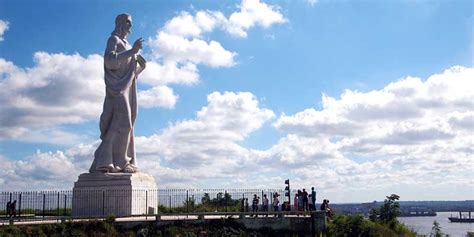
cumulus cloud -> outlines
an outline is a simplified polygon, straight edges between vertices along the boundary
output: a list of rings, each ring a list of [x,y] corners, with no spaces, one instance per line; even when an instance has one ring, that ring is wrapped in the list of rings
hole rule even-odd
[[[146,108],[150,108],[158,106],[161,107],[169,108],[173,108],[178,98],[173,92],[174,91],[170,88],[165,86],[158,86],[152,88],[148,90],[140,91],[138,93],[138,101],[140,102],[140,106]]]
[[[410,77],[394,82],[381,89],[367,92],[346,91],[338,99],[324,96],[322,109],[309,108],[293,115],[282,115],[274,122],[274,126],[285,134],[269,148],[264,150],[255,150],[244,145],[247,138],[276,116],[270,109],[261,108],[256,97],[249,92],[215,92],[208,95],[208,103],[199,110],[193,119],[176,121],[160,132],[150,136],[140,136],[136,138],[139,167],[145,172],[153,174],[161,187],[261,187],[279,187],[287,177],[291,179],[296,188],[316,185],[318,191],[335,201],[370,201],[365,194],[368,190],[376,197],[383,196],[390,192],[395,192],[407,199],[419,199],[410,189],[430,193],[429,198],[435,199],[447,196],[436,191],[442,189],[451,192],[449,197],[460,198],[456,193],[468,193],[472,184],[472,158],[474,144],[473,131],[472,82],[474,68],[454,67],[424,80]],[[92,161],[93,153],[97,143],[77,146],[63,152],[43,153],[31,157],[48,156],[68,167],[70,161],[78,167],[76,173],[85,172]],[[407,112],[403,115],[393,115],[393,103],[397,100],[403,105],[411,104],[418,112]],[[4,174],[17,173],[18,162],[5,161]],[[29,168],[30,158],[26,158],[21,164]],[[60,174],[47,174],[55,178]]]
[[[170,61],[183,63],[190,62],[196,64],[202,64],[213,67],[229,67],[235,65],[234,58],[236,53],[225,50],[219,42],[213,41],[207,42],[203,40],[195,38],[190,40],[178,35],[174,35],[163,32],[160,32],[155,39],[150,41],[150,45],[152,46],[152,50],[158,55]]]
[[[68,55],[60,53],[55,54],[44,52],[36,52],[34,56],[35,65],[30,68],[21,68],[0,57],[0,101],[3,105],[0,109],[0,138],[29,140],[28,141],[42,140],[55,143],[73,143],[79,141],[80,137],[62,130],[58,126],[70,124],[75,124],[97,119],[101,111],[104,91],[96,88],[103,88],[103,60],[101,56],[94,54],[84,57],[78,54]],[[219,11],[199,11],[193,15],[183,12],[167,22],[154,39],[150,39],[150,44],[154,60],[148,62],[147,67],[139,79],[139,83],[146,85],[149,89],[138,91],[139,106],[146,108],[164,107],[173,109],[179,97],[169,86],[174,84],[193,85],[199,82],[199,72],[197,66],[201,64],[213,67],[230,67],[235,65],[234,57],[237,53],[226,50],[219,42],[211,40],[205,40],[201,38],[203,33],[212,31],[217,27],[225,29],[230,21]],[[252,23],[242,28],[246,30],[253,25],[260,25],[266,27],[278,22],[273,15],[281,16],[276,7],[270,6],[258,1],[243,1],[241,7],[240,18],[249,18]],[[0,38],[8,27],[8,22],[0,20]],[[270,19],[265,19],[269,15],[274,17]],[[50,136],[54,136],[49,139],[41,139]]]
[[[147,137],[136,137],[138,163],[141,171],[153,174],[162,185],[167,186],[173,185],[181,187],[191,182],[195,185],[205,185],[204,181],[212,180],[224,183],[234,178],[237,171],[246,164],[250,162],[249,155],[252,151],[237,144],[259,128],[266,122],[275,116],[271,110],[260,108],[257,98],[253,94],[246,92],[235,93],[231,92],[215,92],[208,95],[208,104],[198,111],[195,119],[175,122],[158,134]],[[8,161],[4,172],[9,173],[8,179],[23,184],[17,187],[28,188],[27,181],[37,178],[44,183],[63,177],[63,169],[48,171],[48,162],[54,162],[54,166],[70,167],[67,180],[72,185],[71,179],[76,178],[79,173],[86,172],[92,161],[94,151],[99,143],[98,141],[92,144],[83,144],[77,145],[64,151],[42,153],[38,152],[32,156],[16,162]],[[210,168],[214,172],[209,172]],[[35,177],[39,175],[43,177]]]
[[[54,54],[43,52],[36,52],[33,57],[35,64],[32,68],[21,68],[9,61],[0,58],[0,110],[0,139],[18,139],[26,141],[40,141],[58,144],[72,144],[81,141],[84,137],[61,130],[61,125],[76,124],[98,119],[102,110],[102,105],[105,94],[105,87],[103,79],[103,58],[95,54],[83,57],[78,54],[68,55],[60,53]],[[155,107],[173,108],[178,98],[171,89],[165,85],[169,83],[165,77],[162,81],[153,81],[145,77],[147,83],[155,86],[148,90],[140,91],[138,95],[140,100],[138,104],[146,108]],[[183,76],[184,80],[192,82],[194,78],[187,76]],[[168,74],[174,74],[173,70],[168,68],[158,70],[168,70]],[[192,72],[193,67],[186,69]]]
[[[247,37],[247,31],[248,29],[257,25],[267,28],[274,24],[279,24],[283,23],[287,21],[280,12],[278,7],[269,5],[258,0],[243,0],[240,6],[239,5],[240,10],[239,12],[235,12],[231,14],[228,21],[226,25],[226,30],[231,34],[240,37]]]
[[[461,183],[469,183],[468,171],[472,166],[473,118],[474,102],[474,94],[471,88],[474,88],[474,68],[452,67],[439,74],[435,74],[424,81],[419,78],[407,77],[391,83],[382,89],[367,92],[345,91],[339,99],[323,95],[321,110],[310,108],[292,115],[283,115],[274,123],[274,127],[288,134],[288,138],[281,140],[272,150],[284,149],[271,156],[285,163],[298,161],[304,164],[311,155],[311,147],[324,147],[333,152],[325,154],[325,159],[310,159],[314,162],[308,166],[316,173],[322,172],[326,175],[327,187],[337,187],[342,178],[347,186],[362,185],[367,182],[373,185],[382,185],[379,180],[389,180],[397,184],[415,185],[420,184],[428,186],[448,184],[453,177]],[[445,178],[433,179],[433,173]],[[342,162],[340,166],[333,164],[334,160]],[[289,146],[287,140],[298,141]],[[328,166],[334,167],[331,172],[325,170]],[[323,139],[327,144],[316,145]]]
[[[224,177],[234,173],[226,174],[226,172],[235,169],[237,165],[245,160],[248,156],[249,150],[237,143],[243,141],[249,134],[258,129],[267,121],[275,116],[271,110],[259,108],[257,99],[251,93],[245,92],[236,93],[230,92],[221,93],[215,92],[208,95],[208,105],[198,111],[195,119],[176,122],[159,134],[148,137],[137,137],[137,150],[146,156],[160,157],[161,162],[172,164],[170,168],[178,168],[178,170],[188,170],[187,177],[191,176],[194,179],[201,177]],[[217,171],[209,173],[210,166]]]
[[[0,20],[0,41],[3,41],[4,40],[3,36],[5,32],[9,29],[9,22],[4,20]]]
[[[160,64],[152,61],[147,63],[146,69],[139,78],[139,82],[152,86],[162,86],[174,84],[190,85],[194,85],[198,82],[199,78],[198,70],[195,64],[191,63],[179,64],[175,62],[170,61]]]
[[[381,90],[375,90],[366,93],[348,90],[344,92],[339,100],[325,95],[322,99],[322,110],[307,109],[292,116],[282,115],[274,125],[277,128],[294,134],[314,136],[320,135],[337,136],[363,133],[375,137],[378,133],[386,136],[406,134],[408,140],[424,137],[423,133],[432,133],[425,136],[443,139],[452,129],[449,122],[462,121],[466,113],[470,113],[474,107],[474,95],[470,88],[474,86],[474,81],[468,79],[474,76],[472,68],[454,67],[440,74],[433,75],[424,82],[417,78],[408,77],[399,81],[391,83]]]
[[[16,138],[47,137],[40,131],[46,131],[55,126],[82,122],[97,118],[100,114],[102,102],[105,92],[96,88],[104,87],[103,80],[102,57],[98,55],[91,55],[85,58],[77,54],[72,55],[58,54],[50,54],[43,52],[36,52],[34,56],[35,65],[31,68],[21,68],[8,61],[0,58],[0,101],[2,105],[0,109],[0,138]],[[60,137],[66,135],[63,133],[57,133]]]
[[[219,42],[211,39],[204,39],[204,34],[220,29],[234,36],[241,38],[245,38],[249,29],[256,26],[260,26],[267,28],[274,24],[280,24],[287,21],[280,12],[277,6],[268,5],[258,0],[245,0],[238,5],[239,11],[233,12],[228,18],[220,11],[201,10],[193,14],[183,11],[176,16],[166,22],[164,26],[158,31],[155,37],[149,38],[148,43],[151,49],[151,56],[153,57],[152,70],[146,73],[146,77],[145,81],[154,84],[166,81],[173,82],[180,82],[186,84],[193,84],[199,80],[198,65],[203,65],[215,68],[222,67],[231,67],[237,64],[235,60],[237,53],[227,49]],[[163,77],[167,79],[159,79]]]

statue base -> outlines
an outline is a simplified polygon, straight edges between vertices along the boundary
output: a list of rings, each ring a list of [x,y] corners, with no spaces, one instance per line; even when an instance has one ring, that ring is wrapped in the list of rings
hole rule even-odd
[[[84,173],[79,176],[78,181],[74,183],[72,205],[72,215],[76,217],[94,217],[101,216],[103,217],[111,215],[118,216],[144,215],[150,215],[157,214],[158,200],[158,190],[153,176],[143,173],[138,172],[136,173]]]

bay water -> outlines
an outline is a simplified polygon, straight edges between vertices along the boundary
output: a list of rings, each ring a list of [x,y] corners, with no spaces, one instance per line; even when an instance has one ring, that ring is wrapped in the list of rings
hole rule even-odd
[[[449,221],[448,217],[458,217],[460,213],[456,212],[437,212],[436,216],[410,217],[399,217],[398,220],[421,235],[429,236],[430,233],[433,226],[433,222],[436,221],[440,224],[441,230],[444,234],[449,234],[450,237],[465,237],[468,231],[470,232],[474,232],[474,223],[453,223]],[[471,215],[474,215],[472,212]]]

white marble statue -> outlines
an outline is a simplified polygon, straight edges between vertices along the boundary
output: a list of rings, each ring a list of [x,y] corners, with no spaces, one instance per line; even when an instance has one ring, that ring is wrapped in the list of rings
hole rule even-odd
[[[131,32],[132,22],[131,16],[127,14],[121,14],[116,17],[115,24],[115,28],[108,40],[104,56],[104,74],[106,89],[106,94],[102,114],[100,118],[101,143],[95,152],[95,157],[89,172],[118,172],[133,173],[138,171],[134,143],[134,127],[137,111],[137,103],[136,80],[139,74],[145,69],[146,61],[138,53],[142,47],[143,39],[139,38],[131,47],[127,40],[127,35]]]

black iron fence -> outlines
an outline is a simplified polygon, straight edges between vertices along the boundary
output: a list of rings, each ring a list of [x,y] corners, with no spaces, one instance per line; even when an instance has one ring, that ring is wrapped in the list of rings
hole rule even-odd
[[[259,206],[261,211],[263,196],[266,195],[269,201],[270,211],[273,204],[273,195],[278,192],[279,206],[288,200],[283,189],[160,189],[156,190],[79,190],[43,191],[11,192],[0,192],[0,214],[2,219],[16,218],[21,219],[57,219],[80,216],[87,217],[125,216],[167,214],[175,213],[177,214],[199,212],[238,212],[251,210],[253,196],[256,194],[260,199]],[[292,189],[292,194],[296,192]]]

